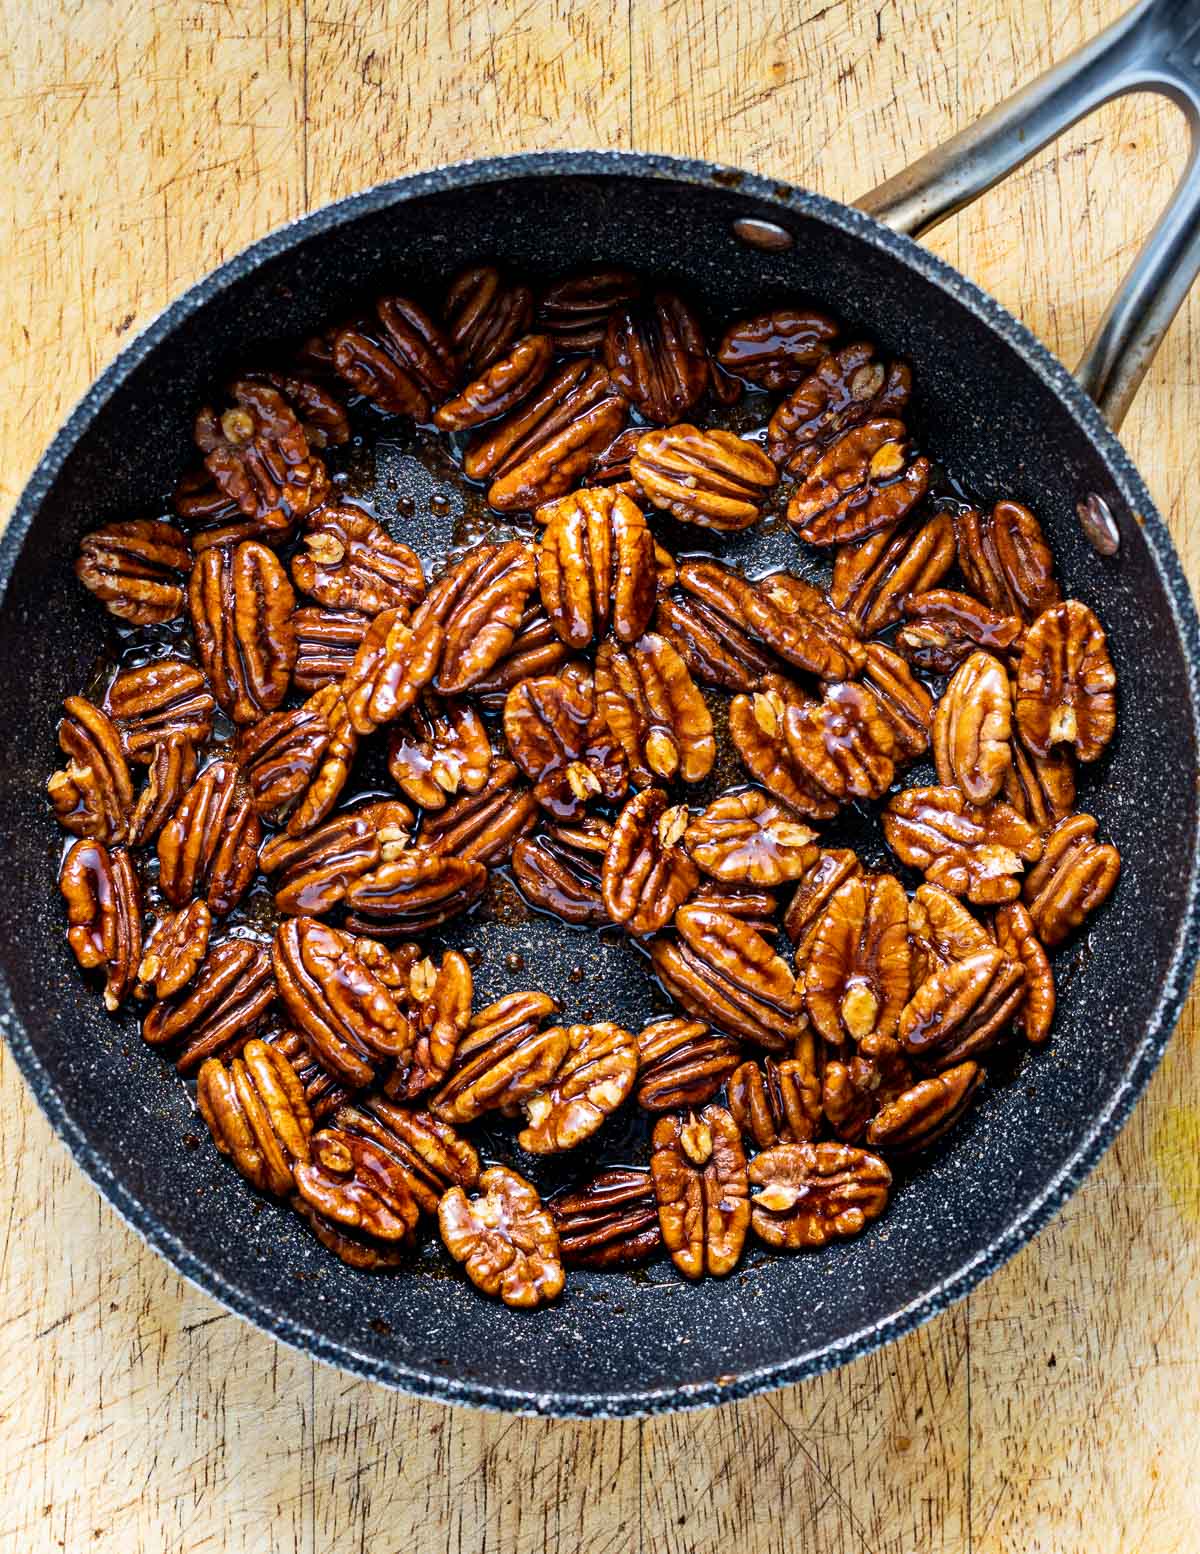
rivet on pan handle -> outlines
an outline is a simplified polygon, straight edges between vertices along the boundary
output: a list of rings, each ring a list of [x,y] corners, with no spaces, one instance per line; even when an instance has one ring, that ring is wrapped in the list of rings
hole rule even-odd
[[[1189,161],[1167,207],[1120,286],[1076,369],[1077,379],[1117,430],[1161,341],[1200,269],[1200,13],[1194,0],[1143,0],[1090,42],[957,135],[860,199],[857,206],[897,231],[916,238],[965,207],[1102,104],[1132,91],[1149,90],[1169,96],[1186,114],[1192,134]]]

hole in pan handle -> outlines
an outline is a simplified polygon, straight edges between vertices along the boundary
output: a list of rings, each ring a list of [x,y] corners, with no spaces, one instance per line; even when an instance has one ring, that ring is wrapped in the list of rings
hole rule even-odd
[[[1157,349],[1200,269],[1200,9],[1194,0],[1143,0],[1105,31],[964,130],[861,198],[857,206],[898,232],[917,237],[961,210],[1102,104],[1127,93],[1146,90],[1167,95],[1186,114],[1191,132],[1190,159],[1169,203],[1119,287],[1076,368],[1076,377],[1117,430]]]

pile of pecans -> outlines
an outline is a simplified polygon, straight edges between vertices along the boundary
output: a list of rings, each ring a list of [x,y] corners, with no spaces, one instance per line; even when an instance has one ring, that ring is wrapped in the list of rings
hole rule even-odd
[[[557,1297],[566,1265],[623,1268],[666,1251],[689,1279],[734,1269],[750,1229],[771,1247],[814,1248],[856,1233],[885,1210],[895,1166],[962,1118],[1002,1043],[1049,1037],[1056,996],[1049,956],[1113,890],[1120,858],[1075,803],[1075,763],[1099,758],[1115,730],[1115,678],[1102,627],[1085,603],[1063,598],[1038,520],[1013,500],[981,512],[945,495],[906,429],[911,374],[815,311],[790,306],[733,324],[713,347],[687,302],[620,270],[586,274],[534,290],[483,264],[458,275],[436,314],[393,295],[308,341],[284,371],[245,373],[194,424],[200,460],[178,483],[175,519],[113,522],[82,539],[76,573],[125,631],[122,657],[97,695],[67,698],[49,799],[73,841],[60,870],[70,944],[82,968],[102,973],[107,1009],[143,1002],[142,1034],[190,1081],[215,1143],[256,1189],[289,1202],[328,1248],[357,1269],[401,1266],[428,1219],[478,1288],[520,1307]],[[485,900],[493,871],[506,872],[535,911],[630,935],[675,1011],[634,1033],[610,1022],[568,1024],[547,992],[528,988],[476,1009],[470,958],[428,937]],[[337,486],[337,452],[372,415],[433,427],[513,536],[470,545],[437,572]],[[649,1166],[616,1165],[548,1203],[509,1165],[484,1163],[469,1131],[483,1118],[516,1118],[518,1148],[538,1156],[573,1150],[631,1103],[654,1116]],[[784,569],[752,578],[712,557],[713,535],[779,523],[833,558],[826,587]],[[867,873],[855,851],[825,844],[819,828],[849,805],[876,804],[899,873]],[[349,797],[356,760],[379,734],[395,791]],[[760,405],[766,429],[744,438],[722,424],[738,401]],[[712,790],[724,728],[747,780]],[[897,775],[931,757],[933,782],[903,787]],[[268,915],[244,916],[254,894],[272,897]]]

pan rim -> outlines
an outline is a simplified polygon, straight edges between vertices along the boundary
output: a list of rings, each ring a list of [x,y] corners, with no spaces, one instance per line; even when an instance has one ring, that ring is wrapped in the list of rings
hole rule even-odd
[[[0,966],[0,1030],[37,1102],[72,1157],[123,1221],[190,1283],[281,1343],[343,1371],[421,1397],[504,1412],[575,1419],[637,1417],[702,1408],[790,1385],[862,1356],[918,1327],[961,1298],[1022,1248],[1065,1203],[1112,1143],[1160,1061],[1188,995],[1200,945],[1200,826],[1192,841],[1183,917],[1159,996],[1122,1078],[1069,1160],[997,1237],[926,1292],[885,1317],[830,1344],[718,1379],[621,1392],[551,1393],[457,1379],[366,1354],[269,1306],[184,1245],[120,1179],[71,1114],[23,1027],[4,971]],[[717,188],[775,206],[781,213],[816,218],[883,252],[949,294],[1017,352],[1095,446],[1133,512],[1137,513],[1185,655],[1193,739],[1200,749],[1200,621],[1177,551],[1141,476],[1116,436],[1063,364],[1008,310],[946,261],[853,207],[789,183],[705,160],[629,151],[569,150],[524,153],[446,164],[382,183],[287,222],[232,256],[163,308],[131,339],[84,393],[35,465],[0,539],[0,609],[5,605],[14,567],[44,499],[68,458],[109,400],[149,355],[168,340],[180,324],[230,285],[300,244],[377,211],[429,194],[524,177],[621,176]]]

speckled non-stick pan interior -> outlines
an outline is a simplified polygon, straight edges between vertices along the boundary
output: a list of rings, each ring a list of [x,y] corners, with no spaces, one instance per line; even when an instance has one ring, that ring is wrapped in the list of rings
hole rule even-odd
[[[0,819],[6,846],[0,932],[5,1032],[35,1093],[85,1169],[122,1213],[188,1276],[264,1328],[350,1370],[441,1398],[550,1412],[595,1414],[689,1406],[785,1383],[870,1347],[938,1310],[1019,1246],[1065,1197],[1108,1142],[1154,1066],[1188,989],[1195,927],[1197,620],[1173,551],[1135,470],[1063,369],[990,299],[917,246],[824,199],[699,164],[605,154],[548,155],[450,169],[385,186],[270,237],[181,299],[121,356],[72,417],[26,491],[0,553]],[[640,1276],[575,1274],[557,1306],[528,1315],[485,1301],[432,1250],[407,1274],[357,1274],[336,1262],[289,1211],[257,1199],[208,1144],[183,1085],[140,1039],[132,1015],[113,1021],[82,982],[66,946],[55,874],[61,839],[43,801],[61,695],[84,685],[102,637],[100,613],[70,571],[78,536],[101,521],[144,514],[190,458],[190,420],[200,396],[232,361],[252,361],[254,342],[298,337],[373,287],[425,289],[473,257],[492,256],[537,276],[607,261],[667,277],[719,319],[786,297],[810,298],[914,365],[913,426],[920,443],[983,498],[1015,497],[1033,506],[1049,533],[1066,585],[1100,613],[1121,678],[1119,737],[1081,792],[1124,858],[1120,890],[1085,938],[1060,959],[1061,999],[1053,1040],[985,1099],[862,1237],[812,1256],[751,1256],[730,1279],[686,1286],[665,1262]],[[564,998],[568,1016],[612,1017],[634,1028],[651,1007],[649,983],[623,950],[537,920],[486,924],[477,982],[485,995],[538,981]],[[375,502],[399,534],[405,487],[423,512],[434,487],[399,448],[380,457]],[[1091,492],[1107,501],[1122,531],[1119,557],[1102,560],[1081,535],[1074,507]],[[730,222],[745,215],[777,220],[796,237],[792,248],[768,254],[735,238]],[[778,534],[736,548],[753,565],[786,558],[791,541]]]

